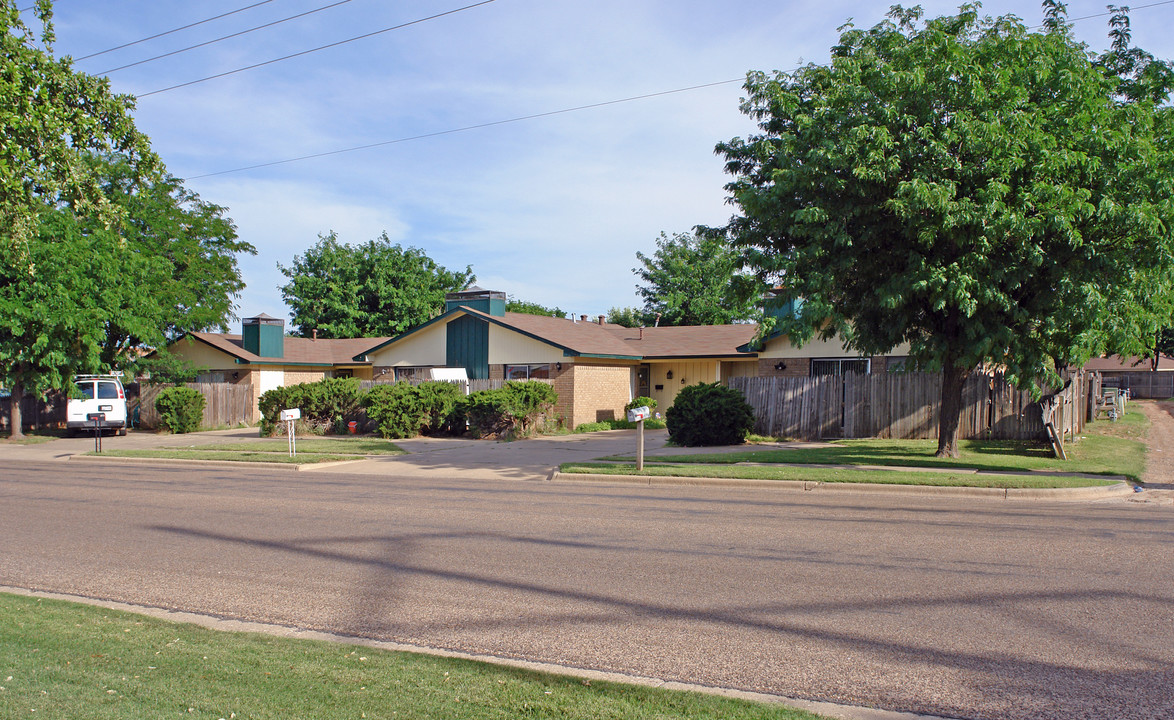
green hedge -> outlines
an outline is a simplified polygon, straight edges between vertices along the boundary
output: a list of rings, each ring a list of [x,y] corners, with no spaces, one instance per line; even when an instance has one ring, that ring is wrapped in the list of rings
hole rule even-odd
[[[728,445],[741,444],[754,426],[753,410],[746,401],[742,393],[717,383],[702,383],[683,388],[665,414],[671,441],[682,446]]]
[[[363,394],[357,378],[329,378],[320,381],[276,388],[270,390],[261,395],[259,405],[261,416],[261,435],[273,435],[281,428],[280,413],[286,409],[301,409],[302,418],[298,424],[298,431],[320,434],[331,432],[341,433],[346,431],[346,424],[351,421],[362,421],[360,402]]]
[[[155,399],[155,407],[159,415],[162,428],[173,433],[186,433],[196,431],[202,423],[205,399],[199,391],[185,387],[172,387],[161,391]]]

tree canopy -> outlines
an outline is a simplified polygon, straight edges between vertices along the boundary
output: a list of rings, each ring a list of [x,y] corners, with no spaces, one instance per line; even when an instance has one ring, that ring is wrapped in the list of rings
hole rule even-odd
[[[632,271],[644,282],[636,288],[645,303],[642,312],[645,320],[659,316],[659,325],[673,326],[725,324],[748,320],[754,316],[757,298],[753,290],[758,285],[740,273],[741,261],[738,253],[723,240],[695,233],[678,233],[670,237],[662,232],[657,240],[657,251],[651,256],[635,253],[641,265]]]
[[[38,0],[34,12],[43,27],[39,35],[23,23],[18,6],[10,0],[0,3],[0,173],[0,384],[11,390],[9,409],[13,436],[21,435],[20,401],[25,393],[67,388],[75,373],[107,371],[125,361],[136,343],[163,341],[169,328],[223,323],[240,283],[233,253],[252,248],[236,242],[231,223],[220,217],[223,209],[202,205],[169,176],[132,120],[133,99],[112,93],[108,81],[74,71],[69,60],[52,57],[51,3]],[[215,271],[189,272],[192,266],[207,262]]]
[[[963,5],[957,14],[923,21],[920,9],[893,8],[888,21],[867,30],[846,27],[827,67],[809,64],[792,73],[750,73],[742,110],[759,122],[759,134],[717,145],[734,180],[726,186],[739,212],[724,229],[763,278],[782,287],[782,299],[803,298],[802,309],[781,327],[797,341],[836,334],[864,355],[885,353],[906,342],[918,367],[943,369],[939,454],[955,456],[962,385],[970,371],[987,364],[1002,366],[1022,384],[1088,357],[1107,318],[1129,310],[1118,302],[1125,287],[1140,296],[1143,279],[1169,273],[1174,245],[1170,146],[1154,96],[1119,103],[1120,79],[1095,61],[1058,20],[1044,33],[1032,33],[1015,17],[979,17],[977,5]]]
[[[280,288],[300,334],[307,337],[316,329],[320,337],[332,338],[389,336],[401,333],[443,312],[445,294],[466,289],[475,279],[471,266],[462,271],[450,271],[436,263],[420,249],[393,244],[385,233],[375,240],[356,246],[339,242],[335,232],[319,236],[319,241],[302,255],[296,256],[289,268],[278,264],[279,269],[290,281]]]
[[[108,80],[73,71],[70,58],[58,59],[51,55],[53,36],[51,0],[36,0],[33,13],[43,26],[39,35],[22,21],[20,4],[14,0],[1,0],[0,5],[0,64],[0,135],[5,139],[0,145],[0,242],[9,261],[19,261],[23,251],[22,245],[37,233],[39,214],[45,206],[68,202],[81,215],[113,223],[120,215],[87,165],[87,158],[94,153],[121,152],[132,158],[138,171],[148,175],[157,163],[146,137],[136,129],[131,116],[133,97],[112,93]]]
[[[507,299],[506,309],[508,312],[546,316],[566,319],[567,313],[559,308],[548,308],[537,303],[521,300],[510,295]]]

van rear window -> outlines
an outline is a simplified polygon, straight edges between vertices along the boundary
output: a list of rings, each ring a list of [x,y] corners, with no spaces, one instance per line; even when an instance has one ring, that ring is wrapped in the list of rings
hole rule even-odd
[[[75,384],[79,391],[82,398],[85,399],[90,400],[94,399],[94,382],[79,382]]]
[[[119,397],[117,384],[113,382],[104,381],[100,381],[97,383],[98,387],[98,399],[116,399]]]

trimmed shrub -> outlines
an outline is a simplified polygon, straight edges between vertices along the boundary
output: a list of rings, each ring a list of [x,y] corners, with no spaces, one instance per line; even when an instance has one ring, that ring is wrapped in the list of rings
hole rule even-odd
[[[504,383],[502,391],[505,395],[518,432],[524,436],[530,432],[541,417],[552,410],[558,397],[552,385],[539,381],[532,380],[521,382],[517,381]]]
[[[170,432],[179,434],[197,431],[202,422],[205,399],[197,390],[185,387],[172,387],[161,391],[155,399],[155,408],[159,414],[162,428]]]
[[[303,413],[298,425],[298,431],[307,431],[319,434],[338,431],[346,426],[347,421],[361,418],[360,401],[362,394],[358,380],[354,378],[330,378],[319,381],[271,389],[262,395],[259,402],[262,435],[273,435],[281,430],[280,414],[281,410],[297,408]]]
[[[679,392],[672,407],[666,411],[666,421],[671,441],[682,446],[729,445],[742,443],[754,425],[753,411],[741,392],[715,383],[687,386]]]
[[[379,434],[385,438],[396,439],[413,437],[418,434],[424,419],[424,406],[421,392],[417,387],[405,382],[379,385],[370,389],[362,398],[362,404],[366,409],[367,416],[376,424]]]
[[[464,416],[454,417],[457,407],[465,398],[463,390],[457,383],[439,381],[428,381],[417,386],[422,416],[420,430],[426,434],[457,431],[459,434],[464,432]]]
[[[557,401],[557,394],[550,384],[538,381],[516,381],[506,383],[501,389],[481,391],[470,394],[463,403],[463,412],[468,421],[470,430],[476,437],[517,437],[529,434],[543,415],[549,412]]]
[[[631,410],[640,407],[647,406],[650,410],[654,410],[657,406],[657,401],[651,397],[645,396],[637,396],[624,406],[625,411]]]

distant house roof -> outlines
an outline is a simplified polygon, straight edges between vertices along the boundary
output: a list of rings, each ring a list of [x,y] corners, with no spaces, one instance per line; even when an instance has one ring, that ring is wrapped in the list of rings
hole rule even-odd
[[[664,359],[694,357],[735,357],[754,358],[757,354],[738,351],[739,346],[749,343],[757,331],[757,324],[645,328],[627,328],[619,325],[583,321],[579,322],[557,317],[508,312],[501,316],[491,315],[462,305],[400,335],[367,348],[363,352],[370,353],[436,323],[444,322],[459,314],[469,315],[512,330],[559,348],[571,356],[628,359]]]
[[[245,362],[251,363],[297,365],[352,365],[358,362],[354,358],[387,341],[387,337],[334,339],[289,337],[283,337],[283,357],[262,357],[243,349],[242,335],[204,332],[190,332],[186,335]]]
[[[1140,371],[1151,371],[1153,362],[1148,358],[1139,358],[1135,356],[1125,357],[1112,355],[1106,357],[1094,358],[1085,363],[1085,369],[1090,371],[1107,372]],[[1174,371],[1174,357],[1163,355],[1159,357],[1158,371]]]

